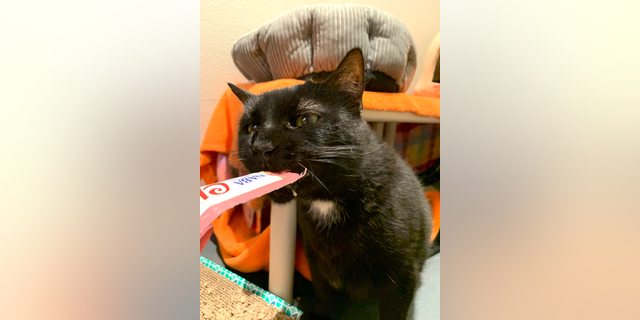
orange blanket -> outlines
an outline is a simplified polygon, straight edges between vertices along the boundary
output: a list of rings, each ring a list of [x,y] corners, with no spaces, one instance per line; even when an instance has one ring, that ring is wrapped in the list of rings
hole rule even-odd
[[[249,207],[256,211],[255,219],[252,227],[248,227],[243,214],[242,207],[238,206],[225,212],[212,223],[224,261],[230,267],[242,272],[254,272],[262,270],[268,271],[269,261],[269,247],[270,227],[262,228],[261,222],[261,212],[265,203],[263,197],[250,202]],[[216,153],[229,154],[229,163],[237,169],[244,170],[243,166],[237,157],[236,135],[238,130],[238,122],[243,110],[243,105],[228,88],[219,101],[211,119],[200,150],[200,176],[207,184],[216,182]],[[399,93],[364,92],[363,103],[365,109],[388,111],[412,112],[424,116],[431,116],[440,117],[440,100],[436,99]],[[298,80],[282,79],[269,82],[253,84],[238,84],[238,86],[255,94],[259,94],[271,90],[296,85],[304,82]],[[303,251],[301,242],[298,237],[296,248],[295,267],[302,275],[311,280],[309,268]],[[439,204],[439,192],[426,192],[425,195],[433,205],[434,219],[433,238],[437,234],[440,225]]]

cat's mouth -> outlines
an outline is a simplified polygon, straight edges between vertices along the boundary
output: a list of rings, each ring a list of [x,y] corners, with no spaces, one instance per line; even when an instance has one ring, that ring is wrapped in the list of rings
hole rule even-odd
[[[290,168],[283,169],[277,170],[273,170],[270,166],[266,166],[264,171],[268,171],[281,174],[282,173],[290,172],[291,173],[295,173],[301,175],[304,173],[305,177],[309,175],[309,170],[303,167],[297,167],[297,168],[294,166]]]
[[[262,162],[260,163],[256,163],[252,166],[246,168],[251,172],[267,171],[279,174],[283,173],[288,172],[299,174],[305,173],[305,168],[302,167],[295,163],[291,164],[277,164],[266,162]]]
[[[306,173],[305,176],[309,175],[312,169],[308,160],[303,154],[292,152],[285,152],[281,151],[276,153],[276,149],[283,150],[276,148],[269,154],[257,156],[256,154],[247,155],[246,159],[244,159],[243,163],[250,172],[269,171],[267,172],[280,173],[289,172],[299,174]]]
[[[275,173],[280,173],[289,172],[296,173],[300,174],[300,173],[304,172],[304,168],[297,167],[297,169],[295,165],[293,165],[275,164],[267,162],[262,162],[258,171],[267,171]]]
[[[253,162],[254,166],[257,165],[257,171],[267,171],[277,173],[289,172],[294,173],[301,174],[305,172],[305,171],[309,172],[308,166],[303,165],[301,161],[304,161],[304,159],[294,153],[291,153],[286,156],[272,157],[255,157]]]

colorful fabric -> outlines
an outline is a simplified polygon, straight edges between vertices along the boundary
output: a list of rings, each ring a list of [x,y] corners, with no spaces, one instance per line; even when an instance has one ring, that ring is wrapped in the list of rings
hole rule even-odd
[[[398,123],[395,138],[394,148],[409,164],[417,172],[422,172],[431,167],[440,156],[440,124],[424,124]]]
[[[254,284],[239,276],[227,269],[213,262],[202,256],[201,255],[200,260],[201,264],[222,275],[244,289],[258,296],[270,305],[275,307],[284,312],[288,316],[299,318],[302,313],[302,311],[271,293],[262,289]]]

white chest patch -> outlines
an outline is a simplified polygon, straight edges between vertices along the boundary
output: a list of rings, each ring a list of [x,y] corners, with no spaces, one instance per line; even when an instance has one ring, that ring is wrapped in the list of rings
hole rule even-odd
[[[336,205],[333,201],[319,200],[313,200],[310,204],[310,212],[318,222],[331,223],[336,217]]]

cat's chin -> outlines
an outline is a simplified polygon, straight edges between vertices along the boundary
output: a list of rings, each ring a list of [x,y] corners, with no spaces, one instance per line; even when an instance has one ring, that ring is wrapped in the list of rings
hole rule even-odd
[[[303,173],[305,169],[301,167],[293,169],[290,167],[286,167],[278,166],[280,167],[266,166],[260,166],[262,167],[251,169],[249,170],[252,172],[259,172],[264,171],[271,172],[279,174],[287,172],[301,174]]]
[[[286,186],[282,188],[272,192],[267,195],[269,199],[278,204],[284,204],[289,202],[293,200],[295,197],[292,190]]]

